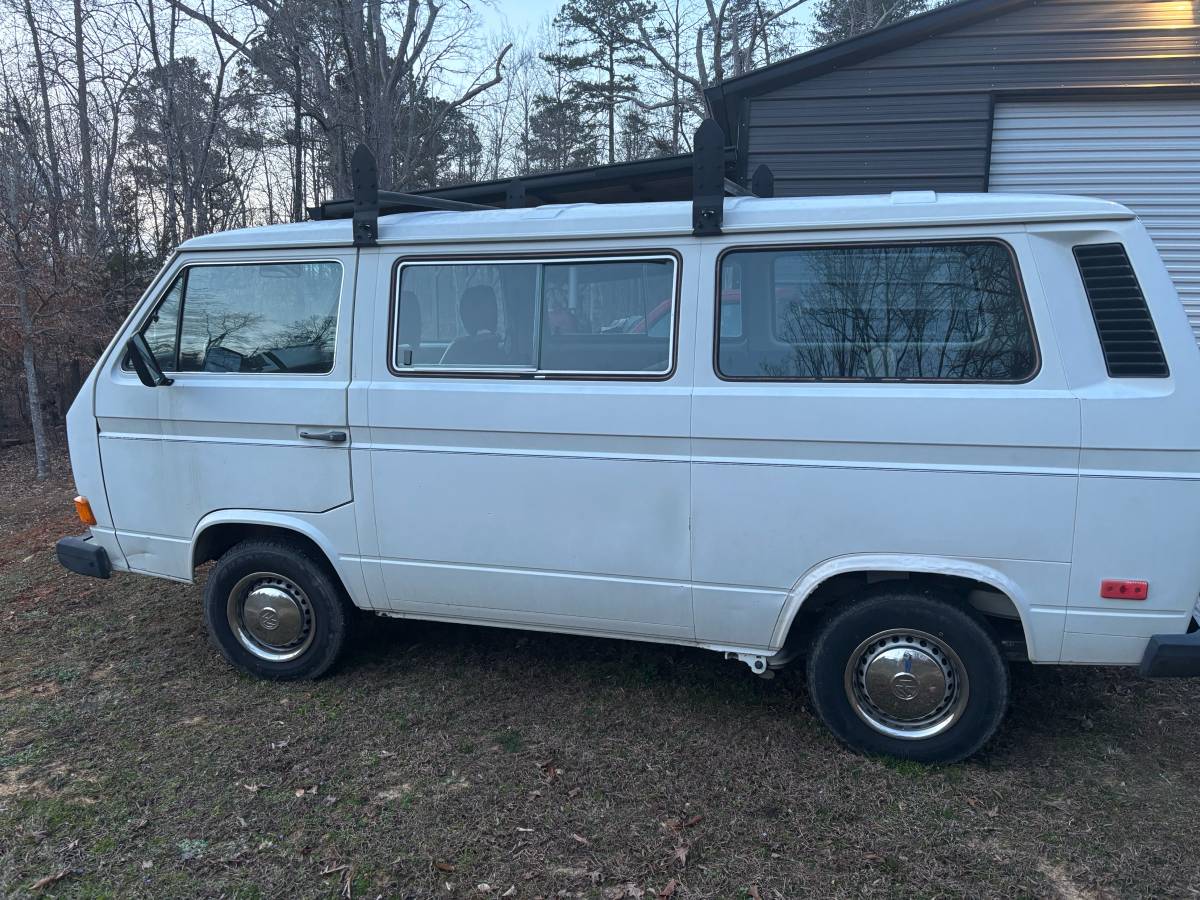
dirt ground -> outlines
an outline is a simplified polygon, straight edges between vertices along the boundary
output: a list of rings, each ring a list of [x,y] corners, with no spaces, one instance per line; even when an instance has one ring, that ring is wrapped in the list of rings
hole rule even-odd
[[[807,707],[799,672],[764,681],[706,651],[487,629],[378,620],[362,635],[336,674],[317,683],[270,685],[235,673],[208,646],[202,629],[199,588],[123,575],[104,582],[67,574],[53,561],[53,540],[74,531],[69,476],[37,486],[27,450],[0,452],[0,895],[75,897],[416,897],[772,898],[806,896],[1192,896],[1200,893],[1200,836],[1195,797],[1200,741],[1200,682],[1148,682],[1126,671],[1016,667],[1012,713],[995,742],[969,764],[933,769],[856,756],[835,744]]]

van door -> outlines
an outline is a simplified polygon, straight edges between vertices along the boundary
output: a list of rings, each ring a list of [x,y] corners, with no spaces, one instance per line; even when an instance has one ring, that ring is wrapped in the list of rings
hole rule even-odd
[[[690,640],[693,634],[690,596],[688,454],[690,371],[679,372],[680,347],[690,347],[690,326],[680,327],[679,304],[683,260],[673,250],[643,251],[497,256],[492,249],[475,257],[380,256],[380,306],[372,327],[376,356],[366,403],[371,434],[368,470],[373,487],[374,519],[359,528],[377,538],[378,584],[387,608],[424,617],[551,628],[558,630]]]
[[[133,570],[181,578],[191,578],[190,545],[198,523],[210,512],[233,509],[320,513],[352,500],[346,396],[350,367],[350,325],[356,272],[353,251],[209,253],[184,256],[161,281],[162,291],[127,327],[121,341],[140,329],[173,384],[146,388],[124,363],[123,349],[112,352],[96,382],[96,412],[106,493],[120,546]]]

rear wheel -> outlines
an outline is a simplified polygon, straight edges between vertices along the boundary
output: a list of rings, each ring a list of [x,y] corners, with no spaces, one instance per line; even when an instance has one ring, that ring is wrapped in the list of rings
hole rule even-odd
[[[818,633],[808,660],[809,689],[814,708],[837,737],[853,749],[929,763],[953,763],[976,753],[993,735],[1005,715],[1008,698],[1008,670],[995,641],[978,615],[933,593],[894,588],[876,593],[836,613]]]
[[[342,589],[322,560],[313,560],[303,547],[284,541],[254,540],[236,544],[217,561],[205,585],[205,621],[211,641],[233,665],[259,677],[281,680],[317,678],[336,662],[345,643],[347,628],[347,608]]]

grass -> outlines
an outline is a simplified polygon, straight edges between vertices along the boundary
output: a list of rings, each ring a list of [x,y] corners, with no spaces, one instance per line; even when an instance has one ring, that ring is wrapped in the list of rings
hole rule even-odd
[[[52,559],[53,539],[72,531],[69,481],[31,484],[29,459],[20,448],[0,453],[0,897],[585,897],[654,896],[674,880],[674,897],[917,896],[1190,896],[1200,887],[1200,830],[1192,797],[1200,732],[1200,683],[1142,681],[1128,671],[1016,667],[1012,713],[998,738],[974,762],[936,769],[855,756],[838,746],[811,716],[798,671],[765,682],[705,651],[549,635],[381,620],[332,677],[316,683],[268,684],[234,673],[209,649],[202,631],[199,588],[125,576],[101,583],[64,573]]]

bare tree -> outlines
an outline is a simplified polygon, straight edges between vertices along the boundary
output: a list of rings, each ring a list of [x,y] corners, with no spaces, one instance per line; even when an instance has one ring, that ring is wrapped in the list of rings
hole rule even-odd
[[[704,6],[688,25],[692,33],[693,65],[683,65],[683,55],[674,51],[674,43],[681,38],[684,28],[682,16],[672,0],[658,0],[645,8],[645,14],[637,18],[637,43],[670,77],[689,86],[690,94],[686,102],[694,109],[701,110],[705,108],[704,90],[728,77],[736,77],[754,68],[762,57],[771,58],[773,36],[783,33],[779,27],[785,17],[810,0],[705,0]],[[675,37],[664,46],[663,36]]]
[[[467,30],[460,24],[456,26],[433,0],[406,0],[402,14],[394,19],[386,14],[382,0],[345,0],[317,20],[343,50],[338,70],[345,88],[338,90],[333,79],[312,79],[306,96],[301,99],[305,114],[316,121],[329,140],[329,178],[336,193],[349,193],[348,163],[350,150],[360,139],[371,146],[382,165],[382,184],[403,183],[419,167],[417,161],[434,147],[448,118],[479,95],[502,81],[502,65],[511,45],[502,46],[489,66],[450,99],[421,106],[432,94],[430,88]],[[318,38],[299,26],[307,20],[296,7],[306,4],[284,0],[247,0],[272,28],[293,42],[305,64],[314,72],[323,70]],[[277,77],[254,52],[254,36],[238,36],[219,22],[211,9],[198,8],[180,0],[169,0],[174,9],[206,25],[214,35],[263,68],[268,77]],[[440,31],[439,21],[447,23]]]

